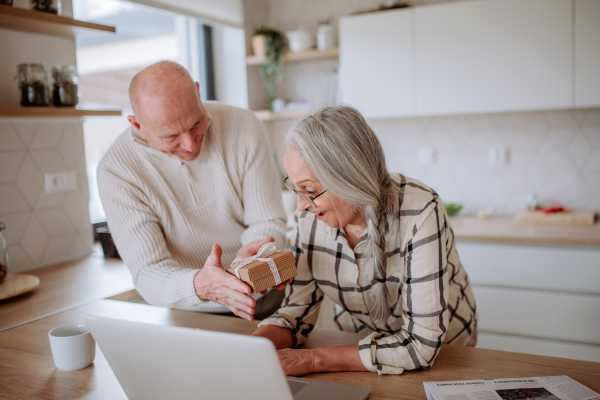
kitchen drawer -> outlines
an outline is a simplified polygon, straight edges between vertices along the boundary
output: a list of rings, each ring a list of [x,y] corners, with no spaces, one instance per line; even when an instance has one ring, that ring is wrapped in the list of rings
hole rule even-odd
[[[530,338],[480,332],[479,331],[477,347],[482,348],[522,353],[565,358],[596,362],[600,362],[600,346],[579,344],[551,340]]]
[[[549,292],[541,291],[486,287],[474,285],[474,289],[479,317],[479,329],[485,332],[524,336],[600,345],[600,296]]]
[[[483,285],[539,289],[570,292],[600,294],[600,249],[596,248],[553,247],[479,243],[458,241],[456,245],[461,262],[466,270],[472,283]]]

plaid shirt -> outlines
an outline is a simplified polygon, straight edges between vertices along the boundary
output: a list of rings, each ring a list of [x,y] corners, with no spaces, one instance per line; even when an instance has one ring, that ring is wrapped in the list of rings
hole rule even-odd
[[[374,280],[374,262],[365,262],[363,254],[366,248],[366,229],[353,250],[349,247],[343,229],[331,228],[307,211],[296,212],[292,240],[292,249],[295,253],[298,273],[293,282],[286,287],[286,296],[279,310],[260,324],[291,328],[294,347],[306,341],[317,320],[319,308],[325,294],[335,303],[335,321],[341,330],[365,333],[366,337],[358,343],[361,360],[368,370],[382,374],[399,374],[406,370],[431,367],[443,343],[475,346],[477,316],[474,295],[466,273],[461,264],[455,248],[454,235],[438,193],[416,180],[394,173],[393,178],[399,186],[400,211],[385,235],[388,260],[386,281],[391,297],[393,313],[384,325],[371,320],[369,312],[375,301],[374,290],[379,283]]]

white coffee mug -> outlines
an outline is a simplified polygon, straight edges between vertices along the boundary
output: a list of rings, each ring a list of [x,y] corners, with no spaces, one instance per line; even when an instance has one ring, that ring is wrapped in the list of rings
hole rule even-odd
[[[95,342],[86,325],[81,323],[62,326],[51,330],[48,334],[54,361],[57,368],[64,371],[71,371],[85,368],[93,363],[95,356]]]

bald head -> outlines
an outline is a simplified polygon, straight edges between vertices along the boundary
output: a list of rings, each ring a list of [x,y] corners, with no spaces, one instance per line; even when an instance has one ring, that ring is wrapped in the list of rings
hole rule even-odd
[[[168,61],[162,61],[145,68],[134,76],[131,81],[129,88],[129,96],[133,111],[135,116],[142,119],[148,115],[155,115],[154,112],[162,109],[179,105],[182,102],[194,101],[199,102],[199,93],[194,81],[186,69],[180,65],[176,63]]]
[[[174,155],[185,161],[192,161],[199,155],[203,138],[208,129],[209,118],[200,100],[199,87],[193,80],[184,67],[172,62],[164,61],[149,66],[133,77],[129,87],[129,93],[134,115],[129,115],[128,119],[141,139],[146,141],[154,148],[164,153]]]

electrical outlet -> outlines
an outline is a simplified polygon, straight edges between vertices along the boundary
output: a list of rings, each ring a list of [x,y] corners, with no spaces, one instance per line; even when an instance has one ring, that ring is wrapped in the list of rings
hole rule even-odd
[[[50,193],[70,191],[77,190],[77,179],[75,171],[61,171],[59,172],[45,173],[45,185],[46,193]]]
[[[418,161],[422,164],[434,164],[435,162],[435,149],[431,147],[422,147],[418,149]]]
[[[490,146],[489,151],[489,164],[492,166],[503,166],[507,164],[507,147],[503,145],[493,145],[495,146]]]

